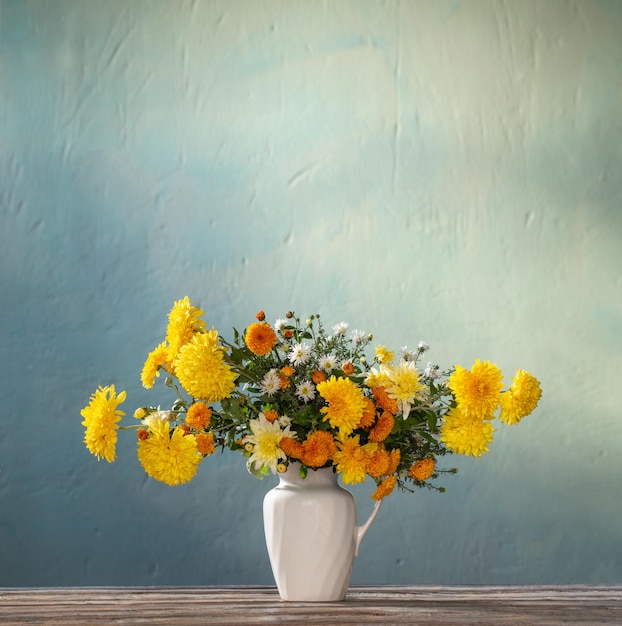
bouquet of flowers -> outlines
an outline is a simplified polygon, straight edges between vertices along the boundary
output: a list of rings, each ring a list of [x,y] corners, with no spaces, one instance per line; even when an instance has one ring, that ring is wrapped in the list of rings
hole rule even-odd
[[[202,310],[186,298],[175,302],[169,314],[165,339],[148,355],[140,375],[143,386],[151,389],[162,373],[165,385],[175,394],[169,410],[146,405],[134,411],[134,425],[119,425],[124,413],[117,407],[126,400],[126,391],[117,392],[114,385],[97,388],[82,413],[86,447],[95,457],[115,461],[118,429],[136,431],[138,459],[148,475],[171,486],[185,483],[193,479],[202,461],[219,449],[229,448],[244,455],[249,472],[258,477],[286,471],[290,463],[299,462],[301,474],[331,465],[345,484],[361,483],[369,476],[377,483],[372,498],[380,500],[397,488],[411,492],[415,486],[443,490],[432,482],[442,473],[456,471],[437,469],[437,458],[448,453],[481,456],[493,440],[495,418],[506,424],[516,424],[535,409],[541,396],[540,382],[528,372],[518,369],[509,388],[503,390],[503,374],[495,364],[477,359],[470,370],[457,365],[445,372],[430,362],[424,367],[419,364],[429,345],[421,341],[415,349],[402,348],[397,356],[384,345],[375,346],[372,359],[366,355],[373,337],[342,322],[327,330],[317,313],[304,320],[291,312],[269,325],[262,310],[242,334],[234,328],[232,342],[225,340],[214,327],[208,331]]]

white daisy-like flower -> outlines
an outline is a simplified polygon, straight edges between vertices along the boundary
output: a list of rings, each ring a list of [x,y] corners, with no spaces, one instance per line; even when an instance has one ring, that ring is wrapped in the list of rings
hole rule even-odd
[[[319,367],[327,372],[337,368],[337,360],[335,356],[331,354],[328,354],[321,357],[319,361]]]
[[[297,385],[296,390],[296,396],[303,400],[306,403],[314,399],[316,395],[316,390],[314,385],[310,380],[305,380]]]
[[[351,336],[352,341],[356,344],[359,344],[364,342],[366,338],[366,334],[362,331],[356,329],[352,331]]]
[[[340,336],[345,335],[349,327],[349,324],[345,322],[340,323],[333,326],[333,332],[335,336]]]
[[[269,396],[275,395],[281,388],[281,380],[276,369],[270,369],[264,376],[260,384],[260,388],[263,393]]]
[[[274,329],[277,331],[280,331],[284,329],[288,324],[288,323],[287,319],[279,318],[281,319],[277,319],[274,325]]]
[[[438,366],[428,362],[425,370],[424,371],[424,375],[425,377],[433,380],[437,379],[441,376],[438,371]]]
[[[292,346],[291,350],[288,355],[288,359],[293,365],[297,366],[306,363],[309,359],[311,352],[311,348],[308,344],[302,343],[297,343]]]
[[[292,420],[288,415],[284,415],[278,418],[278,420],[279,424],[284,428],[288,427],[292,424]],[[292,433],[291,437],[296,438],[294,433]]]
[[[143,419],[141,420],[141,424],[148,429],[152,428],[153,425],[158,422],[165,422],[171,420],[171,411],[163,411],[158,409],[158,410],[151,413]]]
[[[399,351],[400,357],[406,361],[412,361],[416,360],[417,354],[417,352],[412,351],[407,348],[407,346],[403,346]]]
[[[254,466],[257,469],[266,466],[275,474],[277,471],[278,462],[286,459],[286,455],[278,445],[283,437],[288,437],[293,436],[288,426],[283,428],[277,419],[271,424],[262,413],[258,419],[250,420],[250,426],[252,434],[245,437],[245,442],[249,443],[253,445],[253,452],[247,462],[248,467]]]
[[[424,341],[420,341],[418,345],[418,348],[419,352],[423,353],[429,350],[429,344]]]

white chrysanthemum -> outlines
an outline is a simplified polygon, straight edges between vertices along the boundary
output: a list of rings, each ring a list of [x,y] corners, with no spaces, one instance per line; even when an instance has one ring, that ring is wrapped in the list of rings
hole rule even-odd
[[[290,437],[293,435],[288,426],[283,428],[277,419],[272,423],[267,420],[263,414],[260,414],[259,418],[250,420],[250,426],[252,434],[245,437],[245,442],[253,445],[253,452],[247,462],[248,467],[254,466],[257,470],[266,465],[276,475],[278,462],[286,459],[286,455],[278,445],[283,437]]]
[[[438,365],[435,365],[430,362],[428,362],[426,367],[424,371],[424,376],[432,380],[439,379],[440,375],[438,371],[439,368]]]
[[[336,369],[337,365],[337,360],[335,356],[331,354],[329,354],[321,357],[319,361],[319,367],[324,370],[328,372],[334,369]]]
[[[276,369],[270,369],[264,376],[260,384],[260,388],[263,393],[269,396],[275,395],[281,388],[281,380]]]
[[[356,344],[360,344],[364,342],[367,336],[363,331],[357,330],[356,329],[352,331],[351,336],[352,341]]]
[[[404,419],[407,419],[413,404],[417,398],[420,398],[423,391],[423,386],[419,381],[419,374],[414,362],[401,360],[398,365],[387,369],[388,375],[390,382],[386,389],[388,396],[397,402],[399,410],[402,414]]]
[[[314,399],[316,395],[316,390],[314,385],[310,380],[305,380],[297,385],[296,390],[296,396],[303,400],[305,403],[310,401]]]
[[[288,355],[288,359],[292,364],[296,366],[304,364],[308,361],[311,353],[311,348],[308,344],[302,343],[297,343],[292,346],[291,350]]]
[[[282,319],[277,319],[274,325],[274,329],[277,331],[281,331],[282,330],[288,325],[288,319],[284,319],[280,318]]]
[[[429,350],[429,344],[424,341],[420,341],[418,345],[418,348],[419,352],[423,353]]]
[[[333,326],[333,332],[335,336],[345,335],[349,327],[349,324],[345,322],[340,323]]]
[[[153,428],[156,422],[165,422],[170,420],[171,416],[171,411],[166,411],[158,410],[151,413],[143,419],[141,420],[141,424],[148,429]]]
[[[417,356],[417,353],[411,350],[409,350],[407,346],[403,346],[400,350],[399,352],[401,359],[405,360],[406,361],[415,361]]]
[[[290,426],[292,422],[292,420],[289,416],[285,415],[284,415],[280,417],[279,416],[278,421],[281,426],[285,428]],[[291,435],[294,439],[295,437],[295,433]]]

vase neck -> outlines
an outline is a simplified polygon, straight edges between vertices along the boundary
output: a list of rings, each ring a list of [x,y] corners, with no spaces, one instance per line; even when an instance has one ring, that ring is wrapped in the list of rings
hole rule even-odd
[[[279,486],[288,487],[298,487],[302,488],[337,485],[337,476],[332,467],[322,468],[315,470],[309,468],[304,479],[300,474],[300,463],[295,462],[289,464],[287,471],[279,475]]]

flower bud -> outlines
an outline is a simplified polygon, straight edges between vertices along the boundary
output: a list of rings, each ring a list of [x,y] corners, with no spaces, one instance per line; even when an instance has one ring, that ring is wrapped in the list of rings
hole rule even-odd
[[[142,419],[147,415],[147,411],[144,407],[140,407],[134,412],[133,417],[137,419]]]

